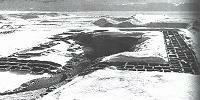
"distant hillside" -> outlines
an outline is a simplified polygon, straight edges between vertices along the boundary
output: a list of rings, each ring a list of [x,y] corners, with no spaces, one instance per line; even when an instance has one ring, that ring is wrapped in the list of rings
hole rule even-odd
[[[30,10],[49,11],[187,11],[194,10],[198,11],[200,8],[200,4],[198,3],[192,3],[176,4],[164,2],[160,2],[146,3],[142,4],[140,3],[132,4],[126,3],[128,4],[120,4],[119,2],[125,3],[129,1],[127,0],[124,1],[116,0],[116,2],[115,2],[112,0],[0,0],[0,10]]]

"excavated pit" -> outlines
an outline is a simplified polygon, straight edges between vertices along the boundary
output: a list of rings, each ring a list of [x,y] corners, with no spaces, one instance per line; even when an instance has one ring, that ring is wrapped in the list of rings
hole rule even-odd
[[[139,39],[141,39],[141,36],[137,37],[138,36],[134,36],[131,34],[126,34],[111,32],[98,32],[96,33],[83,33],[77,34],[71,37],[71,39],[75,40],[77,44],[81,45],[84,52],[85,57],[91,59],[95,59],[100,57],[107,56],[118,53],[126,51],[130,51],[138,42]]]
[[[139,43],[139,41],[142,37],[142,34],[144,33],[137,34],[137,36],[136,36],[132,34],[125,34],[117,32],[92,32],[87,33],[81,32],[82,33],[75,34],[67,38],[70,40],[74,40],[76,45],[77,44],[80,45],[82,50],[83,50],[83,53],[72,56],[74,57],[69,61],[67,63],[63,68],[66,72],[66,76],[81,75],[79,76],[85,75],[99,69],[105,68],[108,65],[106,64],[100,65],[103,63],[101,62],[100,62],[103,57],[118,53],[133,50],[135,46],[135,45]],[[102,62],[105,63],[107,62]]]

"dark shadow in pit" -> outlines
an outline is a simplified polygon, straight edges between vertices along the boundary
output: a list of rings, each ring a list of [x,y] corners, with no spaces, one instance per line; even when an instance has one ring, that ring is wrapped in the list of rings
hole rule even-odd
[[[139,35],[135,36],[134,34],[126,34],[110,32],[101,32],[99,33],[83,33],[77,34],[71,37],[71,39],[75,40],[77,44],[81,45],[84,52],[85,57],[89,59],[95,59],[100,57],[107,56],[118,53],[128,51],[134,47],[134,46],[140,42],[144,41],[148,38],[142,40],[142,32],[140,37]],[[140,40],[142,41],[139,41]]]
[[[101,63],[100,62],[103,57],[118,53],[127,51],[134,50],[136,44],[140,43],[150,38],[144,38],[141,36],[145,33],[138,33],[124,34],[117,32],[96,32],[86,33],[82,32],[82,33],[75,34],[65,39],[70,39],[74,40],[76,44],[79,44],[82,48],[84,52],[81,54],[73,55],[73,58],[69,61],[68,61],[66,65],[62,67],[63,69],[64,70],[65,70],[63,74],[65,74],[66,78],[72,76],[78,75],[80,76],[84,75],[83,76],[93,72],[96,70],[105,68],[107,66],[106,64],[102,65],[102,61]]]

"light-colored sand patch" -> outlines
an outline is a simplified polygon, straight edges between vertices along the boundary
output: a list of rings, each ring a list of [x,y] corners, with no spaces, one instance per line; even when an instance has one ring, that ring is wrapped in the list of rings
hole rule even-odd
[[[199,86],[197,81],[200,77],[198,76],[188,74],[172,73],[149,72],[141,72],[123,71],[107,69],[107,68],[103,70],[99,70],[91,74],[87,75],[83,77],[78,77],[74,79],[74,80],[49,94],[42,99],[43,100],[98,100],[103,100],[101,99],[110,100],[132,100],[133,98],[139,100],[196,100],[197,95],[199,92],[194,86]]]
[[[165,44],[163,33],[158,31],[150,31],[152,32],[148,32],[143,35],[143,39],[145,37],[149,38],[149,39],[140,44],[135,47],[138,48],[134,51],[137,52],[140,54],[140,53],[143,54],[139,56],[145,55],[149,55],[148,54],[154,57],[160,57],[166,60],[167,61],[168,61],[167,56],[167,54]]]
[[[143,23],[155,22],[159,22],[164,20],[169,19],[169,16],[163,14],[161,15],[149,15],[139,14],[134,15],[136,16],[132,16]]]
[[[10,95],[0,96],[0,99],[3,100],[32,100],[41,99],[41,94],[46,92],[46,89],[44,88],[41,89],[33,91],[24,92]]]
[[[2,49],[0,49],[0,54],[4,56],[8,56],[12,54],[13,53],[33,47],[39,45],[37,44],[45,43],[50,41],[50,40],[46,38],[52,36],[50,35],[61,33],[55,30],[54,31],[50,31],[36,30],[38,31],[30,30],[24,30],[22,31],[17,31],[11,34],[3,35],[0,36],[0,44]]]
[[[47,74],[39,75],[32,75],[28,74],[24,75],[18,75],[14,73],[8,72],[0,72],[0,81],[1,79],[0,86],[0,92],[4,92],[9,90],[13,90],[17,88],[22,84],[34,79],[45,77],[49,77],[51,76]]]
[[[54,62],[62,65],[62,66],[66,64],[66,62],[70,60],[72,57],[71,55],[70,57],[70,52],[67,52],[68,47],[69,49],[70,44],[65,43],[60,41],[58,45],[57,43],[57,45],[47,49],[43,50],[39,50],[42,55],[40,56],[28,58],[28,60],[34,60],[49,61]],[[36,53],[39,51],[31,51],[31,53]]]

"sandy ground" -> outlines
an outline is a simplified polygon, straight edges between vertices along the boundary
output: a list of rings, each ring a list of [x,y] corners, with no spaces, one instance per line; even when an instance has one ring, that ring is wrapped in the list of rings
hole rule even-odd
[[[78,77],[74,79],[74,80],[49,94],[42,99],[43,100],[94,100],[92,99],[99,100],[105,99],[126,100],[132,100],[133,98],[139,100],[197,100],[197,95],[198,97],[199,91],[194,87],[196,86],[198,87],[200,77],[189,74],[171,73],[149,72],[142,72],[120,71],[107,68],[106,69],[100,70],[97,71],[91,74],[87,75],[83,77]]]
[[[11,90],[11,91],[17,88],[22,84],[34,79],[36,79],[44,77],[49,77],[51,76],[47,74],[39,75],[32,75],[28,74],[24,75],[18,75],[17,73],[5,72],[0,72],[0,80],[1,78],[0,87],[0,91],[1,93],[6,91]]]
[[[43,89],[36,90],[34,91],[30,91],[21,93],[10,95],[0,96],[0,99],[3,100],[34,100],[41,99],[41,93],[45,93],[46,91],[47,90],[43,88]]]
[[[82,77],[78,77],[71,82],[52,92],[43,98],[43,100],[74,100],[78,99],[82,100],[99,99],[118,99],[128,100],[134,97],[138,100],[156,100],[154,99],[163,100],[167,100],[171,99],[178,100],[195,100],[196,93],[198,93],[193,86],[199,84],[190,84],[195,82],[200,77],[188,74],[173,73],[143,72],[139,72],[121,71],[110,69],[103,69],[95,72],[89,75]],[[4,15],[10,20],[2,21],[0,25],[4,24],[21,25],[26,25],[21,28],[17,30],[14,34],[8,34],[4,35],[0,34],[0,46],[4,49],[0,49],[0,57],[5,57],[17,52],[19,52],[49,41],[48,37],[64,32],[68,31],[71,29],[82,29],[86,31],[90,31],[98,29],[107,29],[113,32],[118,32],[119,30],[113,27],[104,28],[95,26],[92,22],[100,18],[98,17],[78,16],[74,15],[53,17],[49,16],[39,16],[39,18],[23,20],[25,19],[22,19],[8,16]],[[135,47],[139,47],[133,52],[127,52],[121,53],[114,55],[109,56],[103,59],[105,61],[111,59],[120,54],[127,56],[144,57],[159,57],[167,61],[165,48],[164,43],[163,35],[159,32],[144,32],[143,37],[148,38],[147,40],[140,44]],[[6,72],[0,72],[0,79],[5,81],[0,81],[0,90],[1,92],[14,89],[18,87],[22,84],[33,79],[44,77],[48,77],[48,75],[17,75],[12,73]],[[70,59],[66,54],[65,50],[68,48],[68,44],[62,42],[56,46],[48,49],[53,49],[57,51],[46,55],[41,57],[34,57],[30,59],[52,61],[56,62],[62,65],[64,65],[66,61]],[[45,89],[42,89],[34,91],[30,91],[23,93],[16,94],[4,96],[0,96],[0,99],[5,100],[18,100],[23,99],[27,100],[36,99],[41,99],[40,94],[45,92]],[[143,23],[154,22],[152,21],[159,22],[162,20],[166,21],[170,20],[169,16],[164,16],[164,15],[152,17],[139,14],[133,17]],[[50,22],[41,23],[41,21],[48,21]],[[180,21],[180,19],[171,19],[174,20]]]

